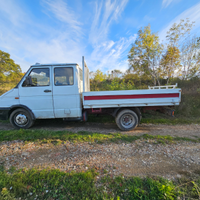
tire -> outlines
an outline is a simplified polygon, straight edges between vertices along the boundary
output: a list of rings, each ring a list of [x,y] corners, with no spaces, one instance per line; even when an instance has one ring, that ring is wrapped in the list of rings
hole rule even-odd
[[[10,122],[14,128],[18,129],[22,128],[23,129],[27,129],[31,127],[34,124],[34,120],[32,120],[31,116],[27,110],[23,109],[17,109],[13,111],[10,116]]]
[[[121,129],[123,131],[128,131],[132,130],[137,127],[139,122],[138,116],[134,111],[127,109],[123,109],[125,110],[120,111],[117,115],[115,119],[116,123],[120,130]]]

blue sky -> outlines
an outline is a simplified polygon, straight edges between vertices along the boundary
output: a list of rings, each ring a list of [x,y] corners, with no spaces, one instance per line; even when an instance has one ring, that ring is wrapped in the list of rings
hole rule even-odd
[[[29,68],[29,66],[37,62],[42,63],[77,63],[81,65],[81,57],[84,55],[90,71],[95,71],[99,69],[105,72],[109,70],[118,69],[124,71],[128,68],[127,55],[137,35],[139,28],[146,26],[150,23],[153,32],[157,32],[161,40],[165,42],[166,31],[170,28],[172,24],[186,18],[196,22],[192,34],[200,35],[200,4],[199,0],[0,0],[0,49],[11,54],[11,58],[15,60],[15,62],[21,66],[23,73]]]

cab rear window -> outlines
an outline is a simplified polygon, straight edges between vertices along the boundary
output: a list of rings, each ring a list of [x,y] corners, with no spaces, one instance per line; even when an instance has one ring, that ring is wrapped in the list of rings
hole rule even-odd
[[[71,85],[75,84],[74,83],[73,68],[71,67],[56,67],[58,68],[54,68],[54,82],[55,86]]]

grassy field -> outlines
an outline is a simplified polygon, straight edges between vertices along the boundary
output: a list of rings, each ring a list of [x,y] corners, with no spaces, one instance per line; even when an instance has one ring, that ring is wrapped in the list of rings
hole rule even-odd
[[[124,177],[123,175],[116,177],[111,176],[105,172],[105,176],[99,179],[97,178],[98,174],[95,169],[89,170],[86,172],[77,173],[73,172],[69,173],[62,172],[58,170],[52,170],[48,169],[40,170],[34,169],[28,170],[24,169],[16,171],[13,167],[6,171],[5,171],[2,165],[0,171],[0,200],[6,199],[9,200],[14,200],[14,198],[21,199],[64,199],[89,199],[93,200],[97,199],[101,200],[110,199],[118,199],[116,200],[125,199],[143,200],[182,199],[196,199],[200,198],[200,176],[196,177],[195,180],[189,177],[172,181],[157,177],[152,178],[148,177],[147,178],[133,177]]]
[[[187,117],[183,115],[177,115],[176,117],[176,111],[175,113],[175,117],[168,116],[164,114],[154,111],[149,111],[147,112],[142,114],[142,118],[140,124],[146,123],[147,124],[166,124],[170,125],[183,124],[200,124],[200,117],[196,117],[192,116]],[[89,115],[88,120],[88,122],[92,122],[109,123],[115,123],[115,118],[111,116],[107,115]]]
[[[188,116],[189,117],[182,115],[176,115],[176,113],[175,112],[175,117],[168,116],[164,114],[154,111],[148,111],[147,113],[143,113],[142,116],[142,120],[141,118],[140,124],[164,124],[168,125],[185,124],[200,124],[200,117]],[[115,123],[115,118],[109,115],[90,115],[88,116],[88,120],[87,122],[106,123]],[[9,120],[0,120],[0,123],[5,123],[3,124],[9,123]],[[54,119],[57,121],[54,123],[63,123],[62,119]],[[43,122],[43,121],[44,120],[40,121]],[[43,124],[41,123],[40,123],[41,125]],[[77,123],[79,123],[78,121]]]
[[[135,136],[117,133],[112,133],[105,134],[99,133],[95,133],[83,131],[76,133],[71,132],[67,131],[59,131],[37,130],[27,130],[22,129],[18,130],[12,130],[0,131],[0,141],[5,141],[22,140],[26,142],[35,142],[37,141],[41,143],[61,143],[65,141],[78,142],[89,142],[104,143],[108,143],[115,142],[113,143],[127,142],[131,142],[135,141],[139,139],[148,140],[152,140],[156,143],[171,143],[179,141],[183,141],[200,142],[200,138],[194,139],[189,138],[185,137],[180,137],[164,136],[158,135],[154,136],[146,134],[139,136]]]

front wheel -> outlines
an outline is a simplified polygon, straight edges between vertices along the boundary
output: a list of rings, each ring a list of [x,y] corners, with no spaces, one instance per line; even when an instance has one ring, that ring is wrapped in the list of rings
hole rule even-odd
[[[127,109],[123,109],[125,110],[120,111],[117,115],[115,119],[117,125],[120,129],[124,131],[128,131],[133,129],[137,127],[138,123],[138,116],[134,111]]]
[[[27,129],[31,127],[34,123],[34,122],[31,117],[31,116],[28,111],[27,111],[24,109],[17,109],[13,111],[10,116],[10,122],[12,125],[14,127],[18,129],[22,128],[23,129]]]

